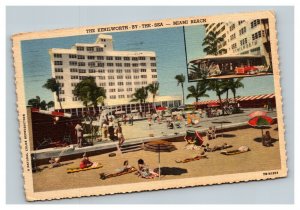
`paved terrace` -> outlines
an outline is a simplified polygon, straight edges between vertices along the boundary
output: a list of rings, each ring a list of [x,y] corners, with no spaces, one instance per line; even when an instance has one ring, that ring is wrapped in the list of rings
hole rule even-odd
[[[201,118],[200,123],[200,127],[186,127],[182,121],[181,128],[168,129],[166,124],[164,121],[162,124],[154,123],[152,121],[152,125],[150,128],[147,120],[135,121],[133,126],[129,125],[122,125],[124,137],[126,139],[124,144],[127,145],[142,143],[159,139],[167,139],[184,136],[187,130],[196,130],[200,132],[204,132],[211,126],[216,126],[217,132],[221,132],[221,124],[215,124],[212,122],[219,121],[228,121],[231,123],[222,124],[222,129],[234,129],[240,127],[246,126],[249,119],[248,114],[256,110],[262,110],[258,108],[252,108],[250,109],[244,109],[243,108],[244,112],[239,114],[234,114],[226,116],[222,116],[210,118]],[[51,157],[60,155],[64,156],[77,154],[81,154],[85,152],[90,152],[99,150],[103,150],[117,148],[118,142],[106,141],[99,142],[95,142],[93,146],[89,146],[81,148],[77,148],[74,144],[64,148],[50,148],[39,150],[32,152],[32,154],[35,154],[35,158],[40,159],[46,159]],[[277,116],[275,111],[269,111],[267,115],[274,118]]]

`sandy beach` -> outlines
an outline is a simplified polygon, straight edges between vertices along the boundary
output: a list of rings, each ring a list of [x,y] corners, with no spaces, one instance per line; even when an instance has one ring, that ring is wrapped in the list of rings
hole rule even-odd
[[[280,159],[278,139],[278,131],[275,129],[278,125],[274,125],[269,129],[265,129],[270,131],[272,137],[277,140],[272,147],[264,147],[258,140],[261,136],[261,130],[252,128],[228,132],[216,139],[208,141],[205,136],[205,144],[209,143],[211,147],[225,143],[234,146],[229,149],[236,149],[243,145],[248,146],[252,151],[241,154],[229,156],[221,155],[219,151],[206,153],[208,158],[186,163],[176,163],[175,160],[181,160],[194,157],[200,153],[200,151],[194,150],[185,150],[186,142],[173,142],[177,150],[167,153],[161,153],[161,168],[162,173],[161,180],[189,178],[193,177],[208,176],[224,174],[230,174],[248,172],[253,172],[263,170],[274,170],[280,168]],[[128,160],[130,165],[137,168],[137,160],[141,158],[153,169],[158,167],[158,153],[141,150],[142,151],[132,152],[124,154],[117,152],[115,157],[109,157],[108,154],[99,155],[90,157],[91,161],[103,164],[103,168],[75,173],[67,174],[66,169],[72,167],[78,167],[81,159],[63,162],[68,164],[57,168],[46,168],[39,172],[33,173],[34,190],[39,192],[43,191],[47,191],[98,186],[153,181],[141,178],[133,173],[103,180],[99,178],[99,173],[113,173],[122,166],[124,161]],[[46,167],[44,164],[41,168]],[[158,178],[153,179],[158,181]]]

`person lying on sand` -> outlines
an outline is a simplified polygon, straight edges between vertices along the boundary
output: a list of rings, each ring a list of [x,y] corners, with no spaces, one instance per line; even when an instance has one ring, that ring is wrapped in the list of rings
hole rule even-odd
[[[227,145],[229,144],[225,143],[222,145],[216,145],[212,148],[209,147],[209,144],[206,145],[204,149],[204,151],[209,152],[213,152],[221,150],[227,149],[232,147],[232,145]]]
[[[222,151],[221,154],[230,155],[238,154],[246,152],[251,151],[249,147],[247,146],[241,146],[237,149],[228,151]]]
[[[182,160],[175,160],[176,163],[185,163],[197,160],[204,159],[208,159],[207,154],[206,156],[205,151],[204,151],[199,154],[201,155],[196,156],[193,158],[189,158]]]
[[[147,178],[148,179],[156,177],[160,176],[157,174],[159,173],[157,173],[152,170],[147,166],[146,165],[143,159],[139,159],[138,162],[138,170],[137,174],[143,178]]]
[[[130,166],[128,160],[126,160],[125,162],[124,160],[123,167],[120,168],[115,170],[118,172],[126,172],[132,168],[132,166]]]
[[[50,168],[53,168],[61,166],[60,159],[60,157],[55,157],[57,158],[52,157],[49,161],[50,165],[51,163]]]

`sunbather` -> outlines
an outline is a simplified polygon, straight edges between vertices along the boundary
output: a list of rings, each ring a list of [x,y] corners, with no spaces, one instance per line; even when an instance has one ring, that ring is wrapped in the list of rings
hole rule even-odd
[[[201,155],[196,156],[193,158],[187,158],[181,161],[182,160],[175,160],[176,163],[185,163],[193,161],[202,159],[206,159],[208,158],[206,154],[205,155],[205,151],[204,151],[199,154]]]
[[[52,168],[61,166],[60,159],[60,157],[55,157],[57,158],[52,157],[49,161],[49,163],[52,165],[50,167]]]
[[[82,169],[90,167],[93,165],[93,162],[90,161],[85,152],[83,156],[83,157],[80,163],[80,168]]]
[[[266,131],[265,135],[263,135],[262,141],[262,145],[266,147],[270,147],[273,146],[272,141],[272,137],[270,136],[270,132],[268,131]]]
[[[238,154],[246,152],[251,151],[249,147],[247,146],[240,146],[238,149],[226,151],[222,151],[221,154],[227,155],[231,155]]]
[[[144,161],[143,159],[139,159],[138,162],[138,175],[142,177],[142,178],[146,178],[148,179],[156,177],[160,176],[157,174],[159,173],[157,173],[152,170],[147,166],[146,166]]]
[[[227,145],[229,144],[225,143],[222,145],[217,145],[212,148],[209,148],[209,144],[206,145],[204,151],[208,152],[212,152],[220,150],[224,150],[225,149],[230,148],[233,146],[231,145]]]

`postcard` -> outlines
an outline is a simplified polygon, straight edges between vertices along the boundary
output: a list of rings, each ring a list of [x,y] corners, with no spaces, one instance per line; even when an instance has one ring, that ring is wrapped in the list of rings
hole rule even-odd
[[[270,10],[246,13],[199,17],[191,17],[100,26],[91,26],[14,34],[12,38],[17,100],[17,105],[25,194],[28,201],[45,200],[146,191],[248,181],[268,180],[287,176],[287,171],[277,37],[275,13]]]

